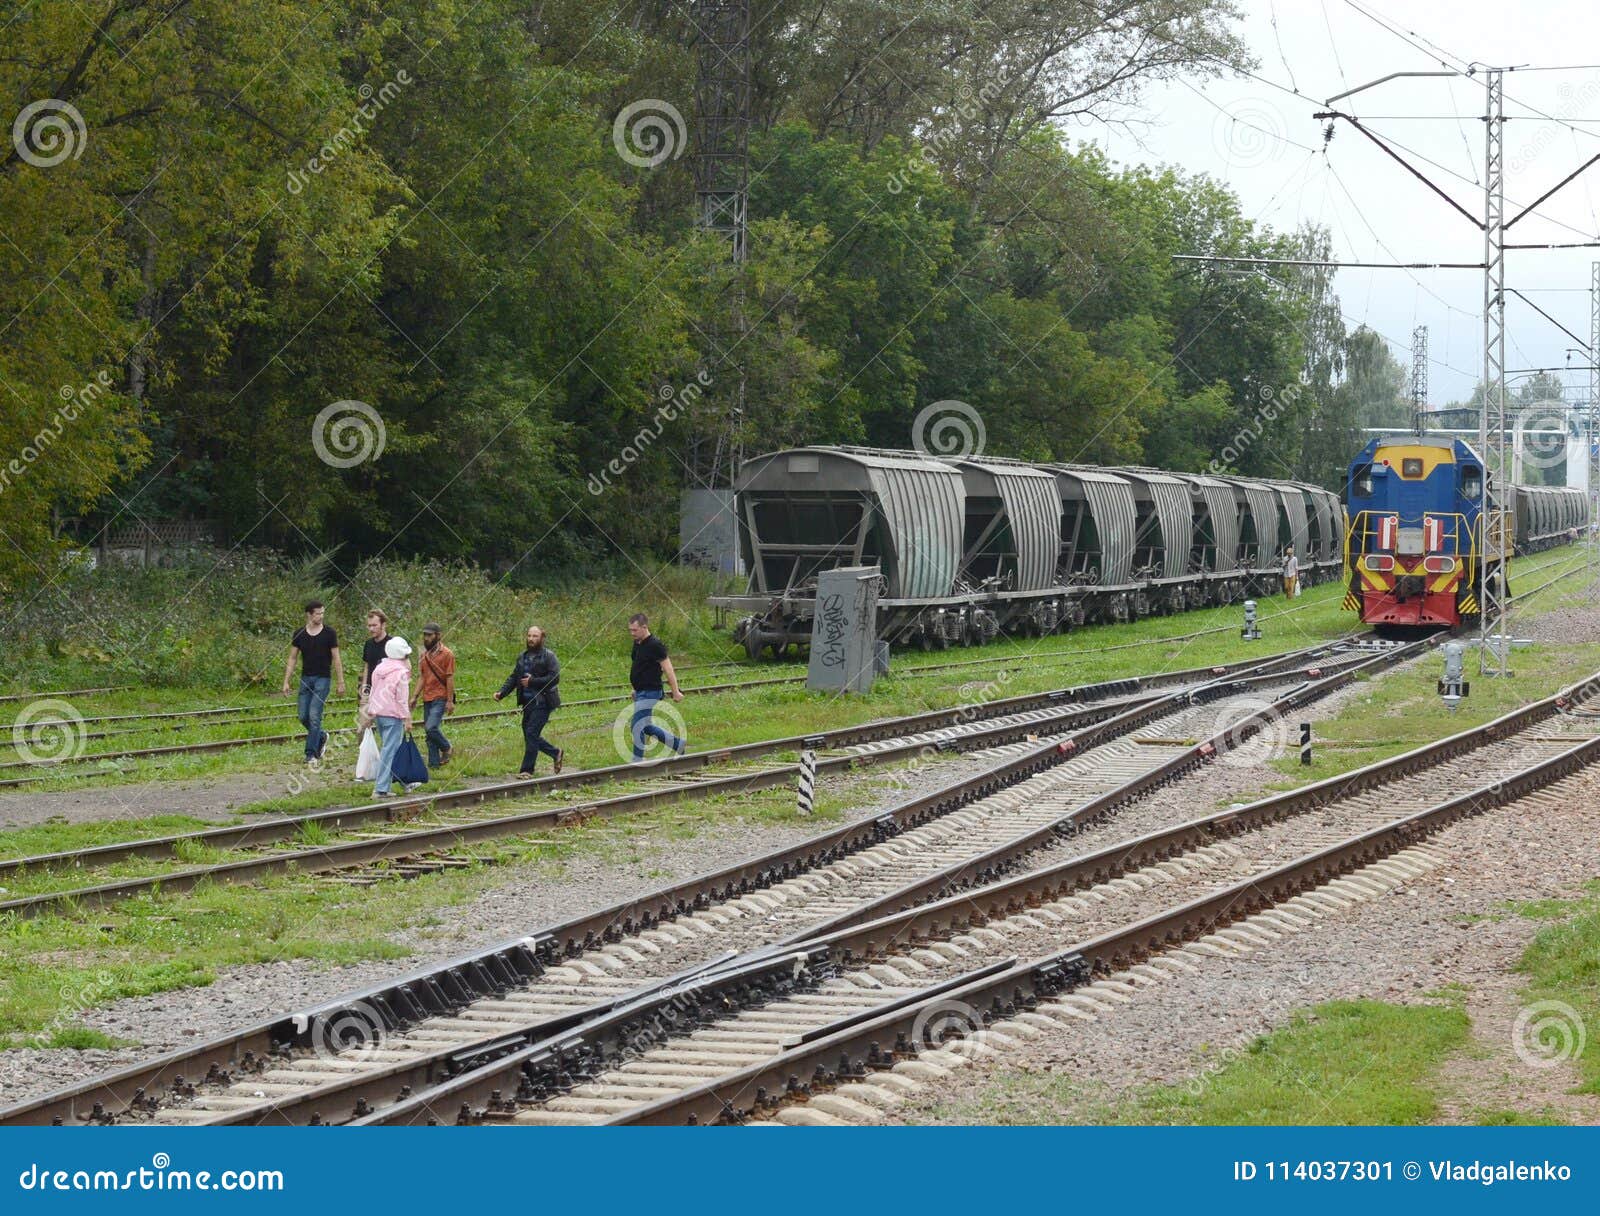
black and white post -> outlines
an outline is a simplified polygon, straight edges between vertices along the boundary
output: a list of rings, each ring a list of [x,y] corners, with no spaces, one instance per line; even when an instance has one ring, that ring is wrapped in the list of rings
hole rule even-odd
[[[1312,732],[1311,723],[1303,722],[1299,724],[1300,738],[1300,763],[1306,767],[1312,764]]]
[[[798,780],[798,813],[808,816],[813,813],[816,770],[816,752],[810,748],[804,748],[801,753]]]

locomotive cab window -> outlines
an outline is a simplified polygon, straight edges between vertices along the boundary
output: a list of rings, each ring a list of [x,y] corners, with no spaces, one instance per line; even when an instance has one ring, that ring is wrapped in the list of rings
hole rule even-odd
[[[1461,479],[1461,493],[1463,498],[1473,500],[1478,499],[1482,491],[1482,472],[1478,467],[1469,465],[1462,468]]]
[[[1408,479],[1414,479],[1423,477],[1423,460],[1419,457],[1408,457],[1402,459],[1401,477]]]
[[[1352,480],[1352,491],[1355,496],[1362,497],[1372,497],[1374,489],[1372,466],[1368,464],[1359,467],[1355,470]]]

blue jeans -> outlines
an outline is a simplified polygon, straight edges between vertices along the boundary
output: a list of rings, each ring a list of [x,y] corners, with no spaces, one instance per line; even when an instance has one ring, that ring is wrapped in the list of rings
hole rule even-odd
[[[560,750],[541,736],[552,713],[541,698],[527,703],[523,708],[523,730],[525,746],[520,772],[534,773],[538,755],[543,752],[554,760],[560,757]]]
[[[645,738],[656,738],[674,752],[682,752],[686,747],[686,741],[652,722],[652,715],[664,694],[660,691],[635,692],[631,722],[632,755],[635,762],[645,759]]]
[[[322,728],[323,710],[330,693],[331,677],[302,676],[300,680],[297,705],[298,718],[307,731],[305,750],[306,759],[311,760],[319,757],[327,739],[327,734]]]
[[[442,731],[441,725],[445,715],[447,699],[442,698],[424,702],[424,726],[428,749],[428,765],[430,769],[438,767],[443,753],[448,753],[451,749],[451,744]]]
[[[374,727],[378,735],[380,754],[374,789],[374,795],[387,794],[390,790],[394,759],[404,738],[404,720],[398,717],[378,716],[374,718]]]

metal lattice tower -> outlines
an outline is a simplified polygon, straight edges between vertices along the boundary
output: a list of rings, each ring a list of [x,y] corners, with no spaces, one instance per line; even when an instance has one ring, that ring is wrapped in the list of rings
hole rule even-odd
[[[742,267],[747,254],[748,159],[751,95],[749,0],[691,0],[691,17],[695,28],[697,60],[696,97],[696,153],[694,164],[697,227],[725,237],[733,267]],[[733,380],[726,421],[709,445],[701,438],[693,455],[693,473],[707,485],[732,484],[741,454],[739,439],[744,413],[746,390],[742,345],[747,332],[741,274],[736,270],[722,316],[711,339],[717,347],[714,376]]]
[[[1426,404],[1428,392],[1428,328],[1425,324],[1414,327],[1413,336],[1410,390],[1413,430],[1419,437],[1424,433],[1426,424]]]
[[[1479,429],[1480,453],[1485,465],[1485,489],[1478,594],[1480,606],[1480,672],[1487,676],[1510,675],[1510,604],[1502,555],[1507,547],[1506,513],[1514,499],[1510,487],[1505,430],[1505,213],[1503,141],[1504,115],[1502,70],[1490,68],[1485,71],[1486,88],[1484,343],[1484,396]],[[1491,577],[1491,552],[1496,559]]]

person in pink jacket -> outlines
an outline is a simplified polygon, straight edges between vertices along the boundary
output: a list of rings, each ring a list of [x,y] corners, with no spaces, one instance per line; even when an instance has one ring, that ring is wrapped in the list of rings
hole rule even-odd
[[[374,669],[367,706],[374,719],[380,750],[374,793],[379,798],[392,796],[391,782],[393,762],[406,733],[412,726],[409,694],[411,673],[409,662],[411,647],[402,637],[389,637],[385,647],[385,657]]]

